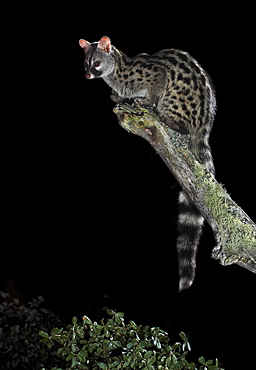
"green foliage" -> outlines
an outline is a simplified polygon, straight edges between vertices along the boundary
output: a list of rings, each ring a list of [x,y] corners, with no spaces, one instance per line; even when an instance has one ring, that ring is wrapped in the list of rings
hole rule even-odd
[[[49,334],[42,330],[38,333],[41,337],[40,342],[44,342],[49,349],[56,343],[60,347],[56,353],[66,359],[68,369],[87,370],[113,370],[124,369],[129,370],[133,369],[150,370],[181,370],[185,369],[196,370],[221,370],[218,364],[218,360],[214,361],[211,360],[207,361],[202,357],[200,357],[198,366],[194,363],[189,363],[186,359],[188,353],[191,349],[186,336],[184,333],[180,333],[181,342],[177,342],[171,347],[167,333],[157,327],[153,327],[137,325],[132,321],[125,325],[123,317],[124,313],[107,310],[108,315],[111,317],[106,320],[102,319],[99,324],[91,321],[88,317],[83,316],[83,323],[78,323],[77,317],[73,317],[72,324],[67,327],[67,330],[55,328],[51,330]],[[63,370],[56,367],[51,370]]]
[[[52,312],[48,310],[42,297],[35,298],[25,306],[21,304],[18,300],[13,298],[7,293],[0,292],[0,370],[18,370],[29,369],[38,370],[45,366],[52,366],[57,365],[61,366],[64,362],[62,358],[56,360],[56,355],[54,350],[49,350],[38,342],[38,332],[41,327],[44,331],[48,331],[53,325],[62,325],[61,321]]]

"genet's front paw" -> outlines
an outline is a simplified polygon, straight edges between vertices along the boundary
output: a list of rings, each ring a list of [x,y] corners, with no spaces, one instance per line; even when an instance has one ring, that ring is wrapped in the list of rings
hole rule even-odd
[[[123,100],[124,99],[120,97],[116,94],[113,94],[109,97],[116,103],[121,103]]]
[[[135,98],[134,100],[134,104],[137,105],[141,106],[142,107],[147,107],[149,106],[148,102],[149,103],[147,99],[145,98]]]

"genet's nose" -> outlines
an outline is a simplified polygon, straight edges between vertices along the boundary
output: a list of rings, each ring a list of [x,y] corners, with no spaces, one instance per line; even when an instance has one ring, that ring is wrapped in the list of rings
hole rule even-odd
[[[86,73],[85,76],[88,80],[89,79],[91,78],[91,74],[90,73]]]

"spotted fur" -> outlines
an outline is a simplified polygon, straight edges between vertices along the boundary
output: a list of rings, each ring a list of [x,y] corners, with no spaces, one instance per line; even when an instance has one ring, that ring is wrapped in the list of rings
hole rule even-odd
[[[190,54],[177,49],[168,49],[162,50],[153,55],[140,54],[132,58],[126,55],[113,46],[108,37],[104,37],[97,43],[91,44],[84,40],[80,40],[80,45],[85,51],[85,63],[86,75],[88,79],[102,77],[113,90],[119,101],[126,99],[133,99],[138,104],[148,107],[154,106],[162,121],[171,128],[183,134],[190,134],[190,147],[199,162],[205,165],[208,170],[214,174],[214,167],[209,144],[209,138],[215,113],[216,105],[214,88],[208,74]],[[196,264],[195,260],[197,247],[200,237],[204,220],[201,214],[190,200],[188,194],[181,192],[179,198],[178,232],[177,249],[179,264],[180,290],[190,287],[194,279]]]

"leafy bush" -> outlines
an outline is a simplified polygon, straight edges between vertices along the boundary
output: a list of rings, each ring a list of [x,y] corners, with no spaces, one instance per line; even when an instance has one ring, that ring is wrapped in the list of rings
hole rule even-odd
[[[64,362],[62,358],[56,359],[55,351],[47,349],[45,346],[39,344],[38,337],[38,330],[43,327],[45,331],[50,330],[53,326],[64,325],[52,312],[47,309],[44,299],[40,297],[29,302],[27,306],[22,305],[18,300],[13,298],[7,293],[0,292],[0,307],[0,370],[21,370],[25,369],[34,370],[38,370],[45,366],[52,366],[57,365],[62,366]]]
[[[91,321],[88,317],[83,316],[83,323],[79,324],[76,317],[73,318],[72,325],[69,325],[65,331],[63,328],[53,328],[49,334],[42,330],[38,333],[41,337],[40,342],[44,342],[49,349],[56,343],[61,347],[57,350],[57,354],[65,358],[68,369],[89,370],[113,370],[124,369],[129,370],[133,369],[150,370],[165,370],[169,369],[176,370],[188,369],[193,370],[200,369],[207,370],[221,370],[217,359],[207,361],[202,357],[200,357],[198,366],[194,363],[189,363],[186,359],[188,353],[191,349],[186,336],[184,333],[180,333],[181,341],[170,347],[168,335],[158,327],[138,326],[132,321],[125,325],[123,317],[123,313],[106,310],[111,317],[106,320],[102,319],[99,324]],[[61,370],[63,369],[55,367],[51,370]]]

